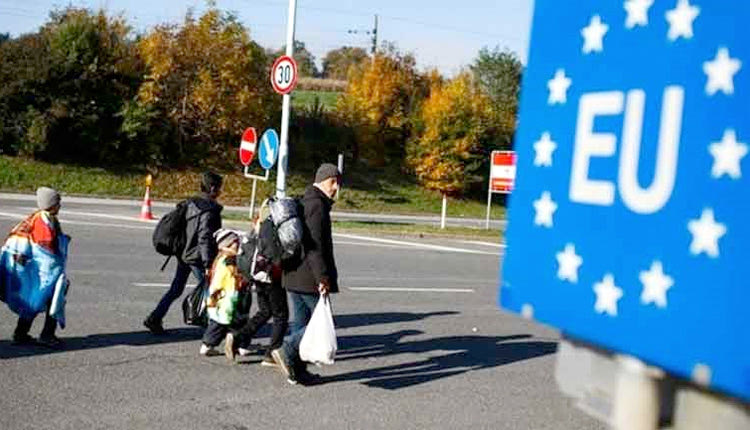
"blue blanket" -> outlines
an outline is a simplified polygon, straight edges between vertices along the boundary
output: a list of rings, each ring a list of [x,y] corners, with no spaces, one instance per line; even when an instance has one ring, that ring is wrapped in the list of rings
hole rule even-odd
[[[22,317],[30,318],[45,310],[50,304],[53,309],[51,313],[64,327],[64,298],[67,287],[67,281],[65,277],[65,267],[68,251],[69,237],[65,235],[59,235],[59,245],[60,255],[55,254],[25,237],[11,235],[5,243],[0,252],[0,300],[4,301],[12,311]],[[51,303],[55,295],[56,302]]]

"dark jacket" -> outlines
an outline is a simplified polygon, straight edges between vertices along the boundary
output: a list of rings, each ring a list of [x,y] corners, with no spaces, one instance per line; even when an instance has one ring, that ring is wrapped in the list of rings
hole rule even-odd
[[[198,196],[188,199],[188,205],[186,215],[187,222],[186,229],[186,245],[182,257],[182,261],[188,264],[198,266],[205,269],[210,268],[218,251],[213,235],[216,231],[222,227],[221,212],[224,208],[214,200],[210,199],[205,193]]]
[[[301,262],[293,267],[285,267],[282,281],[284,288],[290,291],[302,293],[316,293],[318,285],[324,277],[328,279],[331,293],[338,293],[337,270],[334,258],[330,213],[333,202],[327,195],[314,186],[308,187],[302,200],[304,211],[303,256]]]

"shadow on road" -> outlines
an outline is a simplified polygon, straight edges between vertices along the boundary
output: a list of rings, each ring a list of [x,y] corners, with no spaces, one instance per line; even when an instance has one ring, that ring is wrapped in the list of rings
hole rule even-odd
[[[460,312],[455,311],[443,311],[419,313],[395,312],[388,312],[365,314],[349,314],[337,315],[334,310],[335,327],[339,329],[393,323],[398,323],[423,320],[430,317],[455,315]]]
[[[74,351],[109,347],[119,345],[142,346],[189,341],[194,341],[201,338],[203,331],[200,327],[188,327],[184,328],[172,329],[167,330],[167,335],[157,336],[145,331],[99,334],[77,337],[62,337],[65,346],[60,349],[52,349],[37,345],[16,346],[9,340],[0,340],[0,359],[6,359]]]
[[[339,350],[337,361],[373,358],[404,354],[414,354],[433,353],[446,351],[446,354],[430,357],[423,360],[374,368],[331,376],[321,377],[320,383],[329,383],[347,381],[361,381],[365,385],[392,390],[408,387],[471,371],[490,368],[554,353],[557,348],[556,342],[530,341],[518,341],[530,338],[530,335],[494,336],[453,336],[408,342],[401,342],[405,338],[423,333],[415,330],[404,330],[385,335],[342,336],[338,338]]]
[[[39,345],[21,346],[13,345],[10,340],[0,340],[0,359],[8,359],[39,355],[110,347],[120,345],[143,346],[191,341],[198,341],[203,336],[203,329],[196,327],[185,327],[174,329],[168,329],[166,335],[160,336],[155,336],[146,331],[115,333],[95,334],[77,337],[61,337],[65,343],[63,349],[50,349]],[[431,317],[458,314],[454,311],[417,313],[397,312],[371,313],[335,315],[336,327],[342,329],[363,326],[418,321]],[[267,325],[256,334],[256,338],[266,337],[270,335],[270,327]],[[398,342],[397,338],[392,342]]]

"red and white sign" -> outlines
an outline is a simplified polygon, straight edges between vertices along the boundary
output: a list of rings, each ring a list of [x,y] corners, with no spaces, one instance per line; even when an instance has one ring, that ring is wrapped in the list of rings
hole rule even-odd
[[[516,156],[515,151],[492,151],[491,156],[490,185],[490,192],[499,193],[509,193],[513,191],[516,173]]]
[[[298,79],[297,66],[296,62],[292,57],[284,55],[275,60],[271,69],[271,82],[274,90],[280,94],[288,94],[295,88]]]
[[[257,136],[255,129],[252,127],[246,129],[243,133],[239,150],[239,155],[241,163],[245,166],[249,166],[253,159],[256,152]]]

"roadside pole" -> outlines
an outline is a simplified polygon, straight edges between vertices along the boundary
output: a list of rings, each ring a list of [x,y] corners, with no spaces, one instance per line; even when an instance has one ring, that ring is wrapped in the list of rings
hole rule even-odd
[[[288,133],[290,110],[290,94],[284,94],[282,101],[282,113],[279,154],[279,163],[277,171],[276,196],[281,198],[286,196],[286,176],[288,165]],[[296,0],[289,0],[287,33],[286,44],[286,55],[293,58],[296,14]]]

